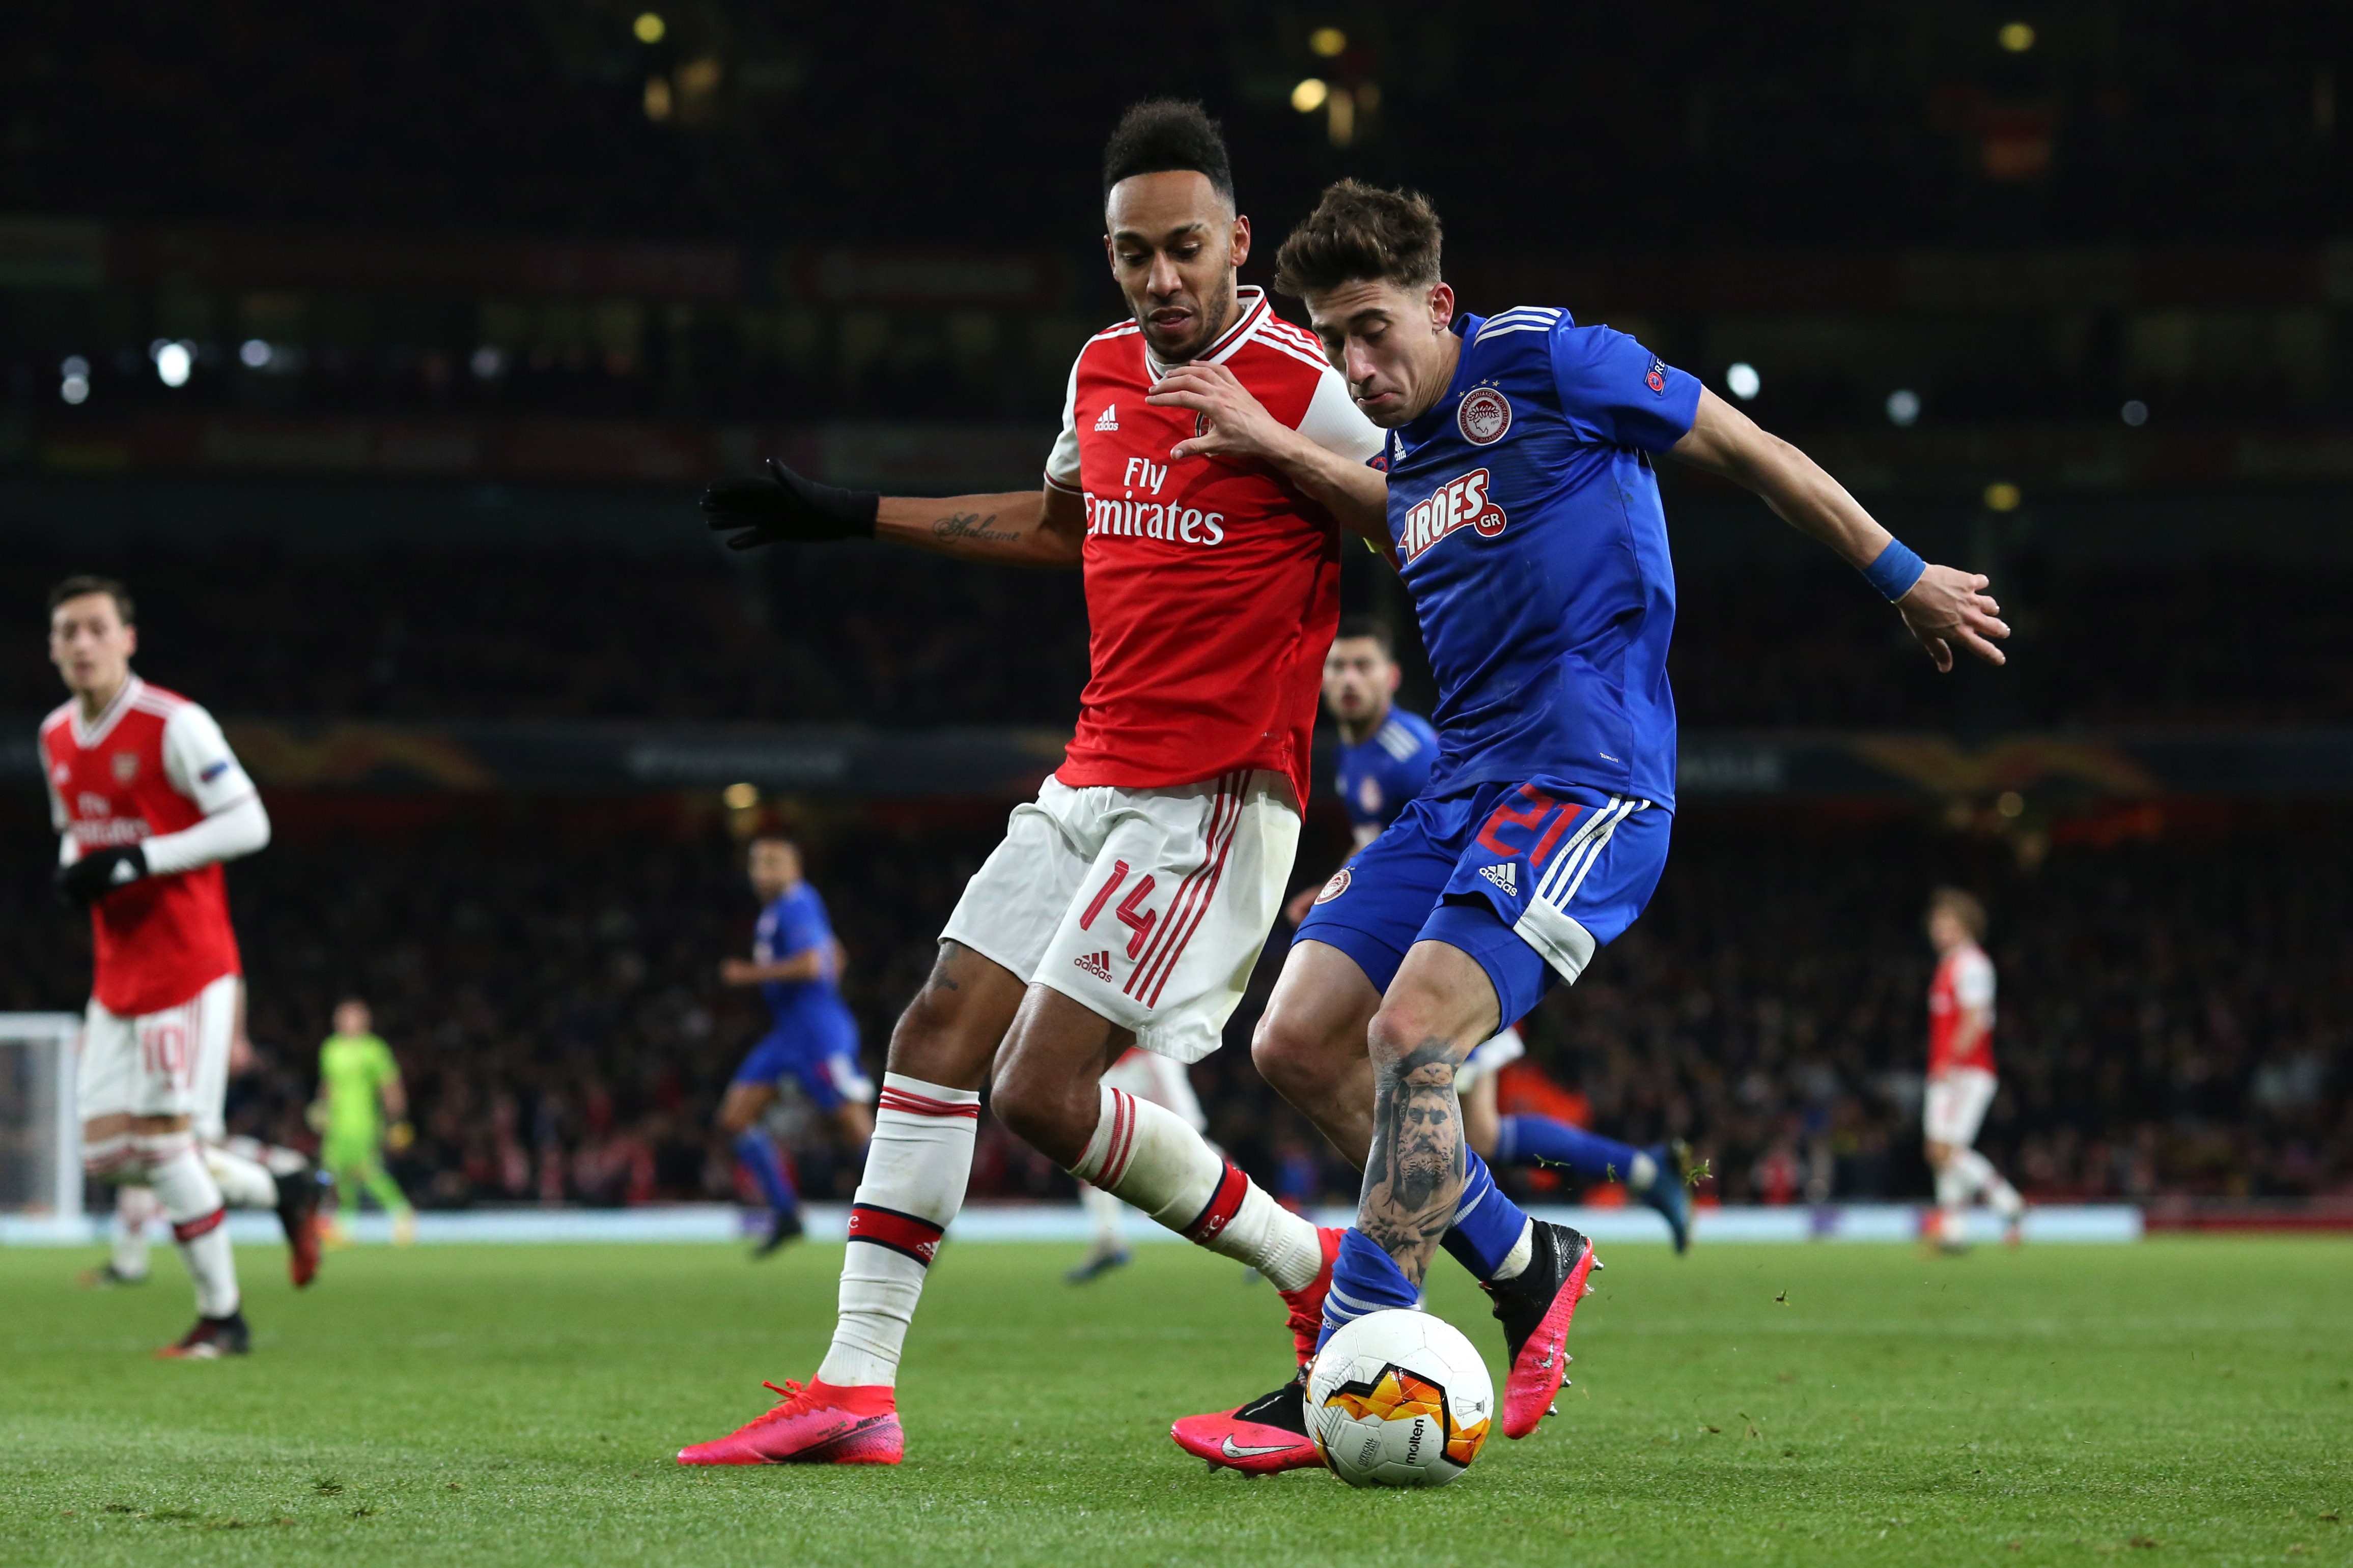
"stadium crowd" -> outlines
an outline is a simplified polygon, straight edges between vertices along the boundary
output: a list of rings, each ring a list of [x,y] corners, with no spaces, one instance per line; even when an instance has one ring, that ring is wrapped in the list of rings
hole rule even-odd
[[[44,587],[70,570],[118,571],[137,593],[143,627],[141,668],[230,718],[628,719],[797,721],[902,726],[1071,723],[1087,669],[1086,617],[1075,576],[987,569],[872,547],[842,547],[748,561],[681,549],[645,555],[410,548],[348,557],[270,552],[58,551],[22,543],[0,559],[0,610],[14,624],[37,623]],[[1799,566],[1684,570],[1673,668],[1682,721],[1692,728],[2020,729],[2328,723],[2353,710],[2353,647],[2338,628],[2353,571],[2327,563],[2214,563],[2194,571],[2016,563],[2000,583],[2017,662],[1999,678],[1970,668],[1947,679],[1893,644],[1901,634],[1873,598],[1834,564],[1810,560]],[[37,717],[55,702],[51,671],[34,660],[0,668],[0,712]],[[702,529],[683,504],[676,526],[691,544]],[[1371,556],[1350,565],[1372,577]]]
[[[1987,894],[2002,988],[1996,1046],[2004,1084],[1981,1145],[2033,1197],[2353,1192],[2353,1102],[2344,1020],[2353,1015],[2353,898],[2337,868],[2353,858],[2353,824],[2325,809],[2145,807],[2042,825],[2047,853],[2020,857],[2014,839],[1950,832],[1887,808],[1704,808],[1684,812],[1665,881],[1648,916],[1568,993],[1556,993],[1528,1025],[1535,1066],[1504,1091],[1554,1106],[1580,1098],[1599,1129],[1637,1142],[1683,1135],[1709,1163],[1712,1194],[1728,1203],[1923,1195],[1917,1116],[1929,957],[1918,928],[1926,889],[1954,879]],[[237,1124],[301,1142],[318,1040],[335,999],[368,995],[408,1075],[419,1137],[398,1169],[421,1203],[628,1203],[728,1194],[734,1176],[710,1111],[759,1022],[749,996],[718,986],[718,960],[744,947],[754,910],[723,808],[696,803],[282,798],[272,848],[231,868],[261,1065],[232,1098]],[[938,923],[1000,828],[1002,806],[968,805],[793,816],[851,960],[845,984],[874,1068],[898,1006],[922,979]],[[1229,1047],[1195,1069],[1218,1139],[1277,1193],[1299,1202],[1352,1197],[1356,1178],[1254,1075],[1243,1047],[1261,995],[1255,991],[1229,1029]],[[0,1008],[76,1008],[87,979],[87,930],[47,901],[37,804],[10,802],[1,912],[24,946],[0,983]],[[988,1122],[973,1191],[997,1198],[1067,1194],[1068,1178]],[[846,1196],[854,1178],[808,1139],[799,1158],[808,1191]],[[1300,860],[1302,881],[1343,849],[1340,826],[1319,812]]]

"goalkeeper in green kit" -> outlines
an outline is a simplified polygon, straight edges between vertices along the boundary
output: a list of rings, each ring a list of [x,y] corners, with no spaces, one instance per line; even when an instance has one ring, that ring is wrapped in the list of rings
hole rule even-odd
[[[334,1032],[321,1047],[319,1097],[311,1109],[310,1122],[323,1136],[319,1163],[332,1173],[343,1199],[355,1207],[363,1190],[392,1216],[396,1245],[408,1245],[415,1237],[415,1213],[397,1184],[383,1166],[382,1152],[400,1152],[413,1139],[399,1068],[385,1041],[372,1032],[372,1013],[364,1002],[352,998],[338,1005],[333,1015]]]

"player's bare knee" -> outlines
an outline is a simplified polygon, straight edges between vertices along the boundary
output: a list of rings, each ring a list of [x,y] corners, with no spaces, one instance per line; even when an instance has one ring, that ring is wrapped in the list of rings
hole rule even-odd
[[[1284,1014],[1271,1007],[1260,1017],[1253,1031],[1250,1048],[1253,1064],[1262,1078],[1286,1097],[1315,1088],[1321,1078],[1314,1042]]]
[[[932,973],[902,1011],[892,1031],[886,1064],[892,1073],[952,1088],[976,1089],[987,1078],[1012,1012],[989,981],[997,976],[1011,979],[1000,970],[994,976],[976,972],[987,963],[952,942],[943,942]]]
[[[902,1013],[892,1034],[887,1057],[888,1072],[949,1088],[976,1089],[987,1079],[997,1042],[965,1026],[962,1018],[920,998]]]
[[[1082,1156],[1100,1118],[1100,1099],[1092,1084],[1081,1086],[1035,1068],[1017,1052],[1008,1052],[996,1073],[990,1095],[990,1110],[1017,1136],[1065,1167],[1075,1165]]]
[[[1424,1005],[1419,997],[1401,997],[1386,1000],[1372,1019],[1366,1033],[1367,1047],[1377,1076],[1391,1072],[1409,1057],[1444,1037],[1447,1032],[1436,1008]]]

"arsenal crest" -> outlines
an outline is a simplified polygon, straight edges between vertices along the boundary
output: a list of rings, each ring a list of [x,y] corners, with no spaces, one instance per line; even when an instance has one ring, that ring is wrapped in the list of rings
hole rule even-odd
[[[134,780],[139,769],[139,755],[132,752],[117,752],[111,756],[111,771],[118,784],[128,785]]]
[[[1482,446],[1492,444],[1507,433],[1512,422],[1512,410],[1507,399],[1493,386],[1479,386],[1466,395],[1458,407],[1458,426],[1464,438],[1473,444]]]

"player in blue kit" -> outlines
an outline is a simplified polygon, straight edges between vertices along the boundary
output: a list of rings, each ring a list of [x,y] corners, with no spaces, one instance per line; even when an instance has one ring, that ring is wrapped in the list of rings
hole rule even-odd
[[[1998,666],[2006,632],[1984,577],[1926,563],[1891,536],[1821,468],[1628,337],[1546,306],[1461,316],[1440,275],[1440,226],[1425,199],[1341,182],[1281,247],[1277,287],[1305,299],[1317,334],[1360,409],[1384,430],[1393,559],[1411,593],[1437,683],[1440,754],[1429,789],[1327,888],[1300,929],[1253,1045],[1261,1069],[1342,1148],[1367,1150],[1358,1221],[1341,1244],[1324,1332],[1366,1310],[1415,1306],[1430,1257],[1441,1244],[1483,1282],[1512,1352],[1502,1419],[1506,1436],[1525,1436],[1549,1411],[1566,1371],[1565,1338],[1594,1259],[1588,1239],[1566,1226],[1533,1223],[1496,1188],[1464,1138],[1455,1075],[1473,1047],[1559,982],[1569,982],[1641,911],[1662,871],[1674,802],[1675,716],[1665,668],[1675,589],[1654,462],[1667,455],[1735,481],[1858,569],[1892,604],[1940,670],[1962,649]],[[1178,1422],[1177,1441],[1213,1462],[1261,1470],[1314,1463],[1295,1384],[1231,1413]]]
[[[1368,616],[1344,618],[1325,659],[1322,697],[1339,731],[1336,784],[1351,825],[1356,852],[1366,848],[1427,789],[1440,752],[1438,734],[1426,720],[1394,704],[1401,676],[1388,626]],[[1526,1053],[1516,1021],[1476,1047],[1456,1075],[1466,1137],[1473,1152],[1492,1163],[1555,1165],[1590,1180],[1623,1183],[1637,1198],[1662,1215],[1678,1254],[1688,1247],[1691,1203],[1687,1183],[1688,1153],[1679,1143],[1639,1149],[1550,1117],[1498,1114],[1498,1078],[1503,1068]],[[1305,921],[1320,892],[1312,887],[1296,896],[1285,912],[1294,927]]]
[[[829,1116],[843,1142],[862,1151],[872,1131],[873,1085],[859,1062],[857,1025],[837,987],[844,959],[819,895],[804,879],[798,848],[788,840],[770,835],[753,841],[748,855],[749,879],[764,907],[756,923],[752,958],[723,960],[720,978],[729,985],[758,985],[772,1016],[771,1028],[747,1055],[728,1089],[719,1113],[720,1127],[732,1138],[735,1153],[769,1201],[772,1219],[768,1235],[754,1255],[764,1258],[803,1233],[797,1194],[777,1148],[760,1124],[785,1079],[792,1078],[816,1110]]]

